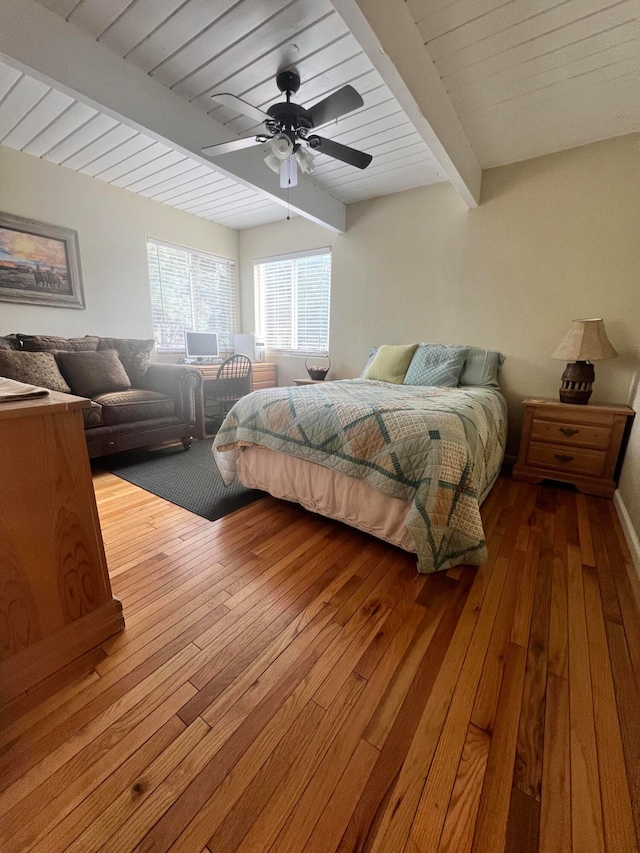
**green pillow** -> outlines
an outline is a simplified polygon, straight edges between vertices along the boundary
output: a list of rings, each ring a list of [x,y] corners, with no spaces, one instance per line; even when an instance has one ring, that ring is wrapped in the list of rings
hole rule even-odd
[[[365,378],[384,381],[396,384],[403,384],[405,375],[418,345],[413,344],[409,345],[383,345],[379,347],[365,374]]]

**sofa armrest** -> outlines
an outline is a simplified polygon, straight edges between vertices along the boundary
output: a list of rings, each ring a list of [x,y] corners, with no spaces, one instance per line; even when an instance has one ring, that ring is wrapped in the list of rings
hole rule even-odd
[[[151,363],[140,385],[145,389],[164,394],[173,398],[176,406],[176,414],[184,420],[191,428],[194,438],[200,439],[205,438],[203,392],[202,394],[203,381],[202,374],[197,370],[188,366],[175,364]]]

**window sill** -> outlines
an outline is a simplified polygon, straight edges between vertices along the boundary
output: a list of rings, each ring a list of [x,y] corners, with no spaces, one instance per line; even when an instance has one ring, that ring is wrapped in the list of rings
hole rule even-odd
[[[304,359],[313,357],[320,358],[330,358],[325,351],[316,351],[312,352],[277,350],[266,350],[266,356],[300,358]]]

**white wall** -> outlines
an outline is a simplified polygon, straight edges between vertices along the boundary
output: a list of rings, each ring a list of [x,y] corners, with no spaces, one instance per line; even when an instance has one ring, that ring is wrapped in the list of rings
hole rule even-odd
[[[638,135],[631,135],[484,172],[482,205],[469,211],[450,184],[438,184],[352,205],[348,209],[346,235],[335,235],[301,218],[240,232],[241,291],[245,332],[254,329],[252,258],[329,245],[333,246],[330,346],[334,379],[359,375],[371,344],[428,341],[469,344],[501,350],[507,357],[501,382],[511,410],[510,452],[516,452],[521,420],[521,400],[526,396],[556,397],[564,365],[549,357],[573,318],[601,316],[620,358],[597,364],[593,402],[626,402],[633,373],[640,315],[640,189]],[[303,359],[281,358],[282,383],[305,374]]]
[[[10,333],[76,335],[93,334],[124,337],[152,337],[151,309],[146,249],[147,236],[238,259],[238,231],[205,220],[65,168],[0,145],[0,211],[74,229],[78,232],[81,264],[87,310],[45,307],[14,303],[0,302],[0,335]]]

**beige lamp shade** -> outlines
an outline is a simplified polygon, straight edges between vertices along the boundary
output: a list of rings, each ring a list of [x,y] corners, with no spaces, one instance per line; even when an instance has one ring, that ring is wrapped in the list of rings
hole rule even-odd
[[[553,353],[552,358],[565,361],[592,361],[616,358],[618,354],[607,337],[602,319],[578,319],[572,321],[570,328],[563,340]]]

